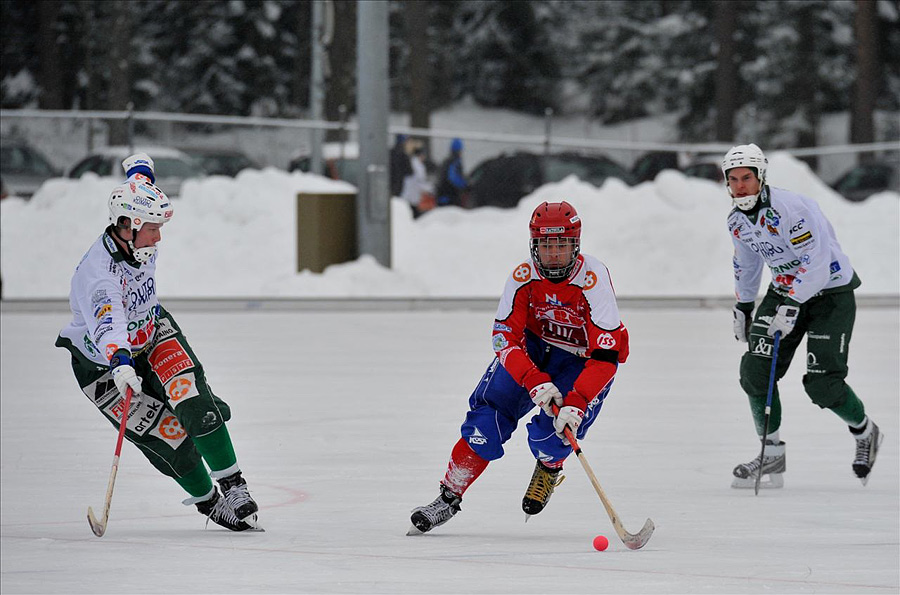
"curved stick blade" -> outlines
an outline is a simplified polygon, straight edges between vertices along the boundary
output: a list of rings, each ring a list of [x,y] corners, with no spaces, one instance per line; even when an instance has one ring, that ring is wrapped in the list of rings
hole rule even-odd
[[[622,540],[626,547],[633,550],[637,550],[643,547],[649,540],[655,530],[655,526],[651,519],[648,518],[643,527],[637,534],[626,533],[622,538]]]
[[[102,523],[98,521],[95,517],[91,507],[89,507],[87,517],[92,531],[97,537],[101,537],[105,534],[106,526],[106,518]]]

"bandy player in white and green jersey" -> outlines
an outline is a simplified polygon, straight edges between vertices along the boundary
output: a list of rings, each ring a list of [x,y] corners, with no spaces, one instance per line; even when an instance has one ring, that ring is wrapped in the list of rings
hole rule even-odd
[[[126,389],[134,390],[127,417],[125,437],[134,444],[161,473],[173,478],[191,496],[183,503],[196,505],[199,511],[217,524],[238,532],[256,527],[257,507],[243,479],[226,425],[231,415],[228,405],[210,391],[202,365],[175,320],[158,302],[155,277],[157,250],[163,225],[171,220],[175,209],[166,195],[154,185],[154,164],[150,157],[139,152],[122,162],[128,179],[112,191],[109,201],[109,225],[80,261],[71,282],[70,303],[73,319],[61,332],[55,344],[70,351],[72,369],[83,392],[117,429],[122,421]],[[214,486],[211,479],[217,479],[222,495]]]
[[[837,241],[833,227],[813,199],[766,184],[767,158],[755,144],[736,146],[726,154],[722,166],[728,190],[735,206],[728,216],[728,227],[734,247],[733,268],[737,302],[733,310],[735,338],[749,344],[740,364],[740,383],[749,398],[757,433],[763,439],[765,411],[775,332],[781,332],[764,457],[736,466],[732,487],[754,487],[758,474],[769,477],[760,487],[781,487],[786,466],[785,444],[778,436],[783,414],[776,381],[785,374],[805,334],[807,341],[807,367],[802,384],[811,401],[820,407],[831,410],[847,423],[857,445],[851,469],[865,486],[883,438],[877,425],[869,420],[862,402],[845,381],[848,371],[847,363],[856,310],[854,291],[862,283]],[[752,316],[763,270],[768,266],[772,280],[754,316]]]

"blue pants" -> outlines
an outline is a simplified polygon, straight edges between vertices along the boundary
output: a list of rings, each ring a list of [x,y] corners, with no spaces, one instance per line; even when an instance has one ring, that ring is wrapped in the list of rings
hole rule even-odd
[[[498,459],[504,455],[503,445],[511,436],[521,419],[535,407],[526,389],[518,384],[495,357],[469,399],[469,410],[461,427],[461,436],[478,455],[489,461]],[[583,369],[587,360],[548,344],[527,332],[527,347],[529,355],[541,370],[549,374],[560,392],[565,395],[572,389],[575,381]],[[572,451],[571,446],[565,444],[555,431],[552,418],[539,409],[526,426],[529,446],[535,458],[548,463],[563,461]],[[612,382],[602,392],[590,401],[576,438],[581,440],[598,415]]]

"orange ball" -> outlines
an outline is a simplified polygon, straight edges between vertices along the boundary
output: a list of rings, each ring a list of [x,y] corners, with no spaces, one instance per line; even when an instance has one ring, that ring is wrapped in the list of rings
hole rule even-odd
[[[607,549],[609,542],[607,538],[602,535],[597,535],[593,540],[593,547],[598,551],[603,551]]]

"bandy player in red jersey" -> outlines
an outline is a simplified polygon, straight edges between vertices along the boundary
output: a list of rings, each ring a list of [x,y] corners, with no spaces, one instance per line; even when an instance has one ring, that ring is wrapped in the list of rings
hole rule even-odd
[[[594,257],[580,254],[580,239],[582,223],[574,207],[567,202],[543,203],[534,210],[530,222],[531,259],[516,266],[506,284],[493,327],[493,346],[496,356],[469,399],[469,409],[440,487],[440,494],[432,503],[412,510],[410,535],[423,533],[445,523],[459,511],[463,494],[492,461],[504,456],[503,446],[522,419],[538,405],[539,409],[527,424],[528,443],[537,463],[521,505],[527,517],[543,511],[555,487],[562,481],[561,470],[572,449],[562,432],[567,425],[581,440],[596,419],[613,382],[618,366],[628,357],[628,333],[620,319],[612,283],[606,266]],[[559,407],[558,415],[553,415],[552,402]]]

